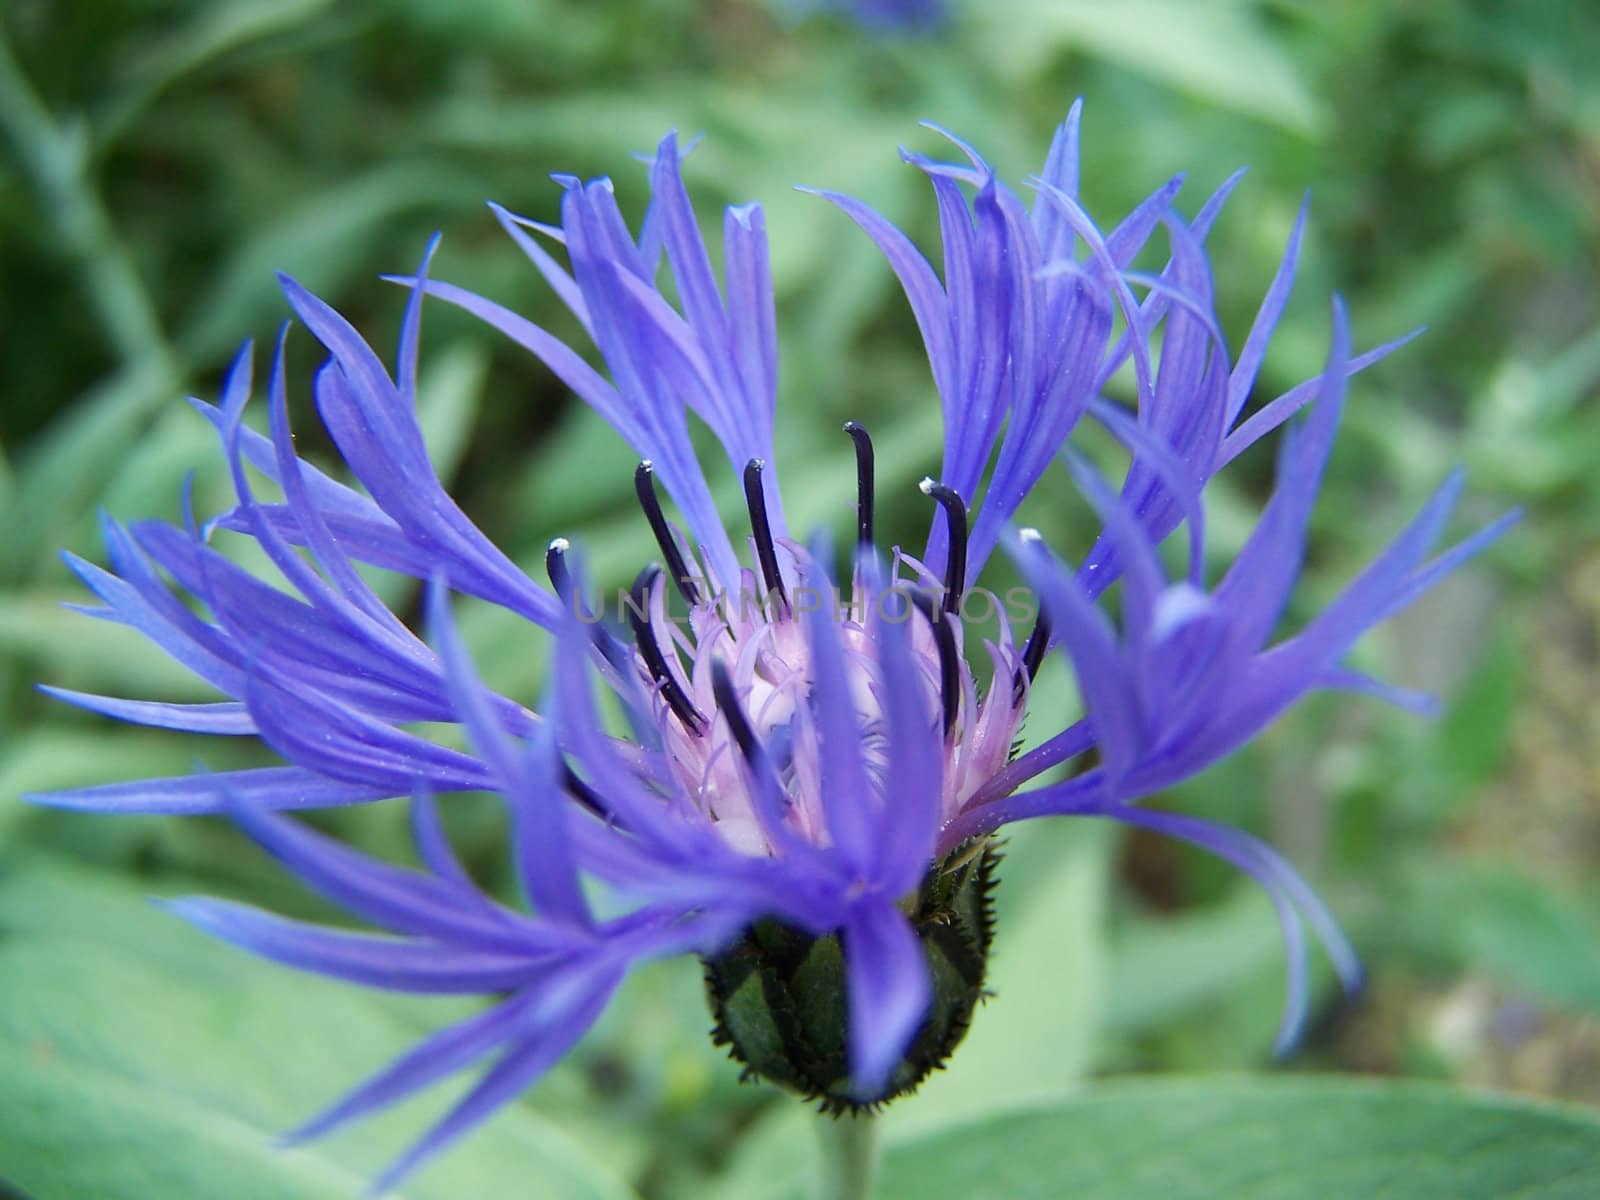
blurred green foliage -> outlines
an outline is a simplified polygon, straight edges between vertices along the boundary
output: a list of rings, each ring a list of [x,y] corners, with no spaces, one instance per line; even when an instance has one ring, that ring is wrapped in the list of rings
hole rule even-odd
[[[546,173],[610,174],[635,213],[645,188],[632,159],[670,127],[707,135],[686,166],[701,208],[759,198],[769,209],[783,351],[779,456],[796,523],[845,520],[851,467],[837,422],[855,416],[876,432],[887,498],[936,465],[939,420],[914,330],[888,270],[845,220],[792,183],[860,194],[933,248],[934,205],[894,146],[936,147],[923,117],[970,137],[1016,182],[1034,169],[1073,96],[1086,97],[1084,193],[1091,213],[1111,221],[1176,169],[1189,171],[1188,209],[1240,164],[1252,169],[1211,241],[1225,330],[1241,338],[1308,184],[1314,209],[1300,283],[1262,380],[1275,393],[1321,366],[1330,291],[1347,296],[1362,346],[1428,324],[1428,336],[1358,380],[1322,503],[1303,605],[1326,598],[1457,460],[1471,468],[1470,522],[1520,502],[1529,518],[1500,548],[1361,648],[1363,665],[1448,699],[1436,723],[1324,697],[1167,802],[1270,835],[1327,891],[1374,972],[1367,1000],[1316,1027],[1301,1063],[1497,1083],[1600,1103],[1600,775],[1588,739],[1600,737],[1600,236],[1600,20],[1582,1],[972,0],[940,37],[877,41],[838,21],[787,25],[755,0],[368,0],[11,1],[0,16],[0,512],[0,1055],[39,1119],[11,1142],[71,1154],[74,1107],[36,1056],[60,1053],[106,1106],[86,1122],[147,1121],[146,1139],[194,1137],[243,1172],[261,1153],[256,1134],[309,1112],[431,1020],[431,1012],[277,975],[177,928],[137,898],[205,887],[304,912],[319,911],[220,823],[83,817],[26,809],[21,791],[246,761],[255,751],[118,727],[45,703],[32,683],[184,698],[198,685],[136,639],[59,610],[74,595],[57,547],[96,556],[95,509],[172,518],[191,469],[202,512],[224,501],[211,434],[177,397],[210,394],[240,340],[269,338],[285,314],[271,272],[288,270],[338,306],[381,347],[392,343],[402,299],[378,274],[409,269],[432,229],[447,233],[436,271],[565,330],[558,306],[480,206],[486,197],[548,219],[558,199]],[[1151,840],[1063,824],[1014,834],[992,1003],[950,1073],[889,1115],[902,1134],[1107,1070],[1239,1067],[1265,1062],[1281,998],[1281,952],[1269,909],[1221,867]],[[414,1194],[475,1194],[509,1164],[536,1162],[553,1195],[686,1196],[739,1191],[751,1145],[778,1147],[790,1122],[707,1046],[693,967],[677,963],[633,986],[581,1053]],[[424,419],[442,476],[512,557],[533,563],[554,533],[590,540],[601,572],[622,579],[649,553],[649,533],[631,509],[628,451],[522,354],[439,305],[428,316]],[[393,1122],[273,1166],[260,1195],[333,1194],[418,1124],[413,1106]],[[501,615],[473,612],[467,629],[497,687],[534,693],[538,642]],[[1265,450],[1230,468],[1213,499],[1219,550],[1238,537],[1271,480]],[[463,802],[451,816],[475,869],[500,872],[501,831],[491,810]],[[329,819],[362,845],[403,854],[399,815],[380,808]],[[1056,537],[1085,528],[1059,480],[1026,515]],[[909,540],[927,517],[909,504],[883,519]],[[314,457],[324,450],[301,394],[300,438]],[[191,1194],[175,1168],[144,1194]],[[313,362],[304,336],[292,343],[300,380]]]

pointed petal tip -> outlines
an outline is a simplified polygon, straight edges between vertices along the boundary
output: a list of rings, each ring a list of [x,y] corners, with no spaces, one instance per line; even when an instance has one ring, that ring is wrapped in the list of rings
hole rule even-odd
[[[1304,1014],[1288,1014],[1284,1019],[1274,1040],[1271,1054],[1274,1062],[1283,1063],[1293,1056],[1299,1047],[1304,1031]]]
[[[173,897],[146,896],[146,902],[166,914],[177,918],[208,933],[216,932],[217,919],[212,907],[213,901],[207,897],[196,895],[185,895]]]
[[[274,273],[281,289],[291,306],[298,314],[302,304],[306,301],[315,299],[313,293],[288,272],[279,270]]]
[[[243,366],[253,360],[254,348],[254,338],[246,338],[235,352],[225,373],[225,378],[230,377]]]
[[[282,1133],[278,1134],[271,1138],[269,1144],[274,1151],[285,1152],[296,1150],[308,1143],[315,1135],[305,1132],[309,1126],[300,1126]]]

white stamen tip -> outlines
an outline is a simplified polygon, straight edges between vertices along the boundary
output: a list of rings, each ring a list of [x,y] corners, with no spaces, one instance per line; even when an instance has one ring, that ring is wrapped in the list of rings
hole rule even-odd
[[[919,490],[925,495],[930,495],[933,489],[937,486],[937,482],[931,477],[924,477],[918,484]]]
[[[1044,540],[1041,533],[1035,528],[1031,527],[1025,527],[1018,530],[1018,539],[1025,543],[1031,544],[1042,543]]]
[[[556,537],[549,542],[547,549],[554,552],[564,554],[570,550],[570,543],[568,539],[564,537]]]
[[[640,464],[641,469],[652,474],[654,469],[652,460],[643,459]]]

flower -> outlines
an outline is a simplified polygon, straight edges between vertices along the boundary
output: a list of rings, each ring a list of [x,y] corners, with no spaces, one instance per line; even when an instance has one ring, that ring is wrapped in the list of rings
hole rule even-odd
[[[233,364],[218,406],[195,402],[222,440],[238,503],[205,525],[105,522],[111,571],[66,557],[101,605],[86,612],[135,627],[229,699],[200,706],[51,692],[119,719],[219,735],[255,735],[285,759],[284,766],[99,786],[36,797],[55,806],[123,812],[225,813],[304,882],[386,933],[329,930],[212,898],[174,901],[176,912],[223,938],[290,966],[389,990],[497,995],[491,1008],[436,1034],[299,1131],[314,1136],[492,1056],[482,1081],[380,1181],[393,1183],[540,1076],[580,1038],[635,963],[685,952],[704,958],[719,1037],[753,1071],[840,1108],[874,1104],[914,1085],[959,1042],[982,986],[995,829],[1036,816],[1107,818],[1187,840],[1250,874],[1276,904],[1289,953],[1289,998],[1279,1043],[1293,1040],[1306,1006],[1302,919],[1309,920],[1350,987],[1360,970],[1330,914],[1284,860],[1246,833],[1134,803],[1207,767],[1314,688],[1350,688],[1416,707],[1421,701],[1338,665],[1356,639],[1500,533],[1509,516],[1428,560],[1460,483],[1454,476],[1339,598],[1291,638],[1270,641],[1302,560],[1308,518],[1333,441],[1347,378],[1394,347],[1353,356],[1338,303],[1325,371],[1241,419],[1293,278],[1304,212],[1237,360],[1218,331],[1204,241],[1237,176],[1186,222],[1174,211],[1175,179],[1103,233],[1077,201],[1078,107],[1057,132],[1030,208],[964,142],[962,164],[904,155],[931,180],[943,230],[942,278],[902,232],[856,199],[823,193],[870,236],[902,283],[925,343],[947,430],[940,478],[921,485],[934,524],[921,557],[876,547],[873,444],[865,429],[847,424],[858,466],[856,547],[836,585],[827,539],[789,537],[773,464],[778,354],[764,215],[753,203],[725,211],[722,281],[713,272],[669,134],[650,162],[652,202],[638,235],[629,231],[608,182],[564,177],[560,225],[494,214],[595,343],[605,374],[547,331],[495,302],[428,276],[433,245],[412,277],[394,376],[342,316],[287,278],[288,304],[329,355],[312,388],[322,421],[364,494],[301,462],[292,447],[282,342],[270,373],[266,436],[242,422],[252,383],[249,348]],[[611,424],[639,454],[636,495],[661,550],[620,604],[626,638],[587,589],[572,543],[551,541],[541,585],[495,548],[452,502],[430,467],[414,411],[421,303],[428,294],[467,310],[523,346]],[[539,706],[492,692],[479,679],[451,621],[455,594],[503,606],[549,633],[555,664]],[[1309,414],[1281,438],[1277,486],[1250,538],[1214,584],[1208,580],[1202,487],[1228,460],[1305,407]],[[434,796],[468,789],[498,793],[508,810],[527,912],[483,896],[454,859],[438,824]],[[420,871],[379,863],[291,820],[285,810],[361,803],[410,796]],[[1076,569],[1013,520],[1024,497],[1059,458],[1105,526]],[[1027,638],[1001,613],[996,638],[969,653],[964,613],[987,559],[1004,545],[1039,602]],[[1039,666],[1052,650],[1071,662],[1085,713],[1017,758],[1013,752]],[[744,486],[750,533],[742,552],[719,518],[687,432],[691,412],[714,433]],[[428,638],[419,638],[370,590],[356,563],[425,579]],[[1119,489],[1066,443],[1085,417],[1109,430],[1131,460]],[[294,594],[257,578],[208,544],[219,530],[244,535],[265,553]],[[1158,276],[1129,267],[1161,228],[1170,254]],[[1157,548],[1182,527],[1187,569],[1170,579]],[[1137,399],[1132,412],[1101,392],[1127,366]],[[585,881],[599,882],[619,916],[597,914]],[[276,484],[281,500],[258,499],[249,468]],[[1114,579],[1122,582],[1117,620],[1098,602]],[[656,485],[675,501],[683,530],[669,522]],[[655,283],[664,257],[677,305]],[[1077,771],[1059,782],[1035,782],[1067,762]]]
[[[820,10],[833,10],[847,16],[865,28],[886,33],[905,33],[926,32],[940,28],[950,19],[948,0],[785,0],[785,8],[799,17]]]

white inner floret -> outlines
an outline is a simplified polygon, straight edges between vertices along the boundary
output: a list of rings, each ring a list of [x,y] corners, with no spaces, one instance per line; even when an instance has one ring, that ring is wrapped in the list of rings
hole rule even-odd
[[[757,600],[755,573],[745,572],[739,601],[701,602],[676,621],[666,619],[664,578],[652,589],[649,628],[660,647],[673,647],[670,665],[687,700],[706,723],[688,722],[667,698],[644,653],[635,650],[635,663],[649,693],[673,778],[731,847],[755,856],[778,853],[752,794],[753,775],[713,687],[713,663],[720,661],[731,680],[743,716],[775,772],[786,800],[783,821],[794,834],[817,847],[830,844],[822,801],[822,754],[860,754],[874,805],[894,803],[894,781],[888,777],[888,728],[877,648],[861,590],[839,601],[834,612],[859,742],[844,748],[823,747],[811,706],[813,679],[812,653],[801,618],[786,605]],[[997,606],[999,639],[984,643],[991,666],[981,692],[971,663],[958,655],[954,714],[947,718],[941,684],[942,663],[931,620],[948,621],[959,648],[963,625],[958,615],[919,611],[909,602],[910,584],[891,605],[905,622],[928,723],[925,736],[941,746],[940,824],[953,820],[976,791],[1006,765],[1026,711],[1027,679],[1006,618]],[[829,601],[802,590],[800,604]],[[804,562],[804,552],[789,547],[792,556]]]

